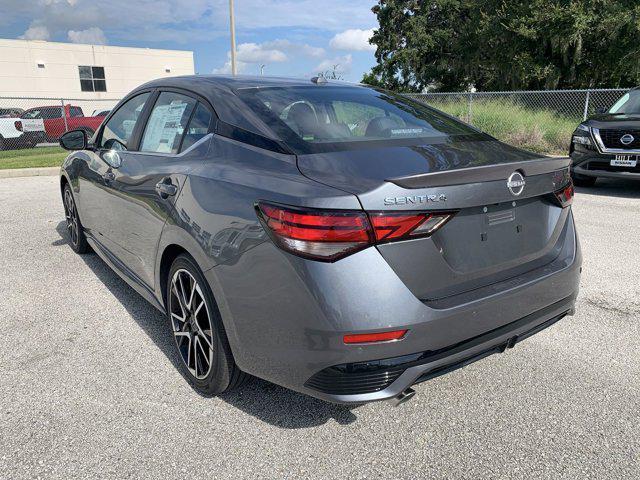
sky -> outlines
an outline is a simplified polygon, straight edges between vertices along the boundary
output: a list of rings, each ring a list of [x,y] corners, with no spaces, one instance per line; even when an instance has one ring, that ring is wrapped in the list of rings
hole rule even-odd
[[[183,50],[193,50],[196,73],[230,73],[229,0],[0,0],[0,38],[25,39]],[[235,0],[237,56],[240,74],[260,74],[260,66],[264,64],[264,75],[307,76],[334,69],[344,80],[357,82],[375,63],[374,48],[367,42],[378,23],[370,8],[377,2],[360,0]]]

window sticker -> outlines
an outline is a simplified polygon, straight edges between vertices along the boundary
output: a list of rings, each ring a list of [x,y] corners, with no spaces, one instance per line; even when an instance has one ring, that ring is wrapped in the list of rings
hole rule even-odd
[[[163,153],[173,153],[176,139],[183,134],[183,127],[181,123],[185,111],[189,103],[177,100],[167,105],[156,106],[149,120],[144,138],[142,150]]]
[[[122,122],[122,126],[123,132],[124,133],[123,138],[130,138],[133,132],[134,126],[135,128],[136,120],[134,119],[132,120],[125,120]]]

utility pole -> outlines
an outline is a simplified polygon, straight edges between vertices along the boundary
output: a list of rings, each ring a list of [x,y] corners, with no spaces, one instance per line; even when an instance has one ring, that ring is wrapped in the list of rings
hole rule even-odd
[[[236,59],[236,48],[235,31],[234,8],[234,4],[233,0],[229,0],[230,20],[231,47],[231,66],[232,74],[235,75],[237,74]]]
[[[261,64],[260,67],[260,76],[263,76],[264,74],[264,69],[266,65],[265,64]]]

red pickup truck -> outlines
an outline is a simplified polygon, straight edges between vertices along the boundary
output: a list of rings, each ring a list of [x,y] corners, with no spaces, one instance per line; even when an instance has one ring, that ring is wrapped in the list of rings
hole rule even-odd
[[[80,129],[86,131],[89,137],[96,131],[104,119],[104,115],[89,117],[85,117],[81,107],[68,104],[64,106],[64,118],[62,106],[45,106],[28,109],[21,116],[21,118],[28,119],[43,119],[46,138],[49,141],[57,141],[61,135],[67,131]]]

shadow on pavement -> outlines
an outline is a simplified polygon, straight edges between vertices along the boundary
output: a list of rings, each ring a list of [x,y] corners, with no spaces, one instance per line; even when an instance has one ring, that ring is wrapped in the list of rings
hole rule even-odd
[[[640,198],[640,182],[631,180],[622,180],[606,179],[602,178],[597,180],[595,186],[591,187],[576,187],[576,192],[583,194],[597,195],[602,196],[625,198]]]
[[[289,429],[307,428],[321,425],[332,419],[342,425],[350,424],[358,418],[351,410],[355,407],[332,404],[287,389],[251,376],[246,384],[231,392],[223,394],[219,398],[242,411],[274,426]],[[147,335],[173,364],[177,371],[181,373],[180,364],[181,360],[177,354],[165,316],[152,306],[123,280],[105,263],[94,253],[80,256],[84,262],[122,305]],[[63,220],[55,228],[61,238],[51,244],[57,246],[67,243],[68,239],[66,224]]]

